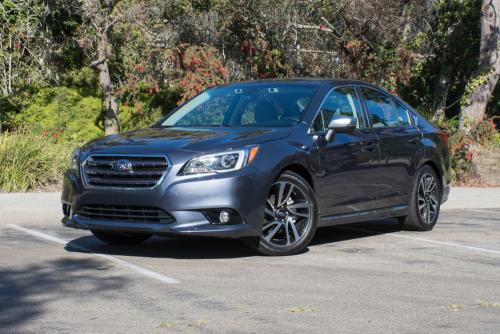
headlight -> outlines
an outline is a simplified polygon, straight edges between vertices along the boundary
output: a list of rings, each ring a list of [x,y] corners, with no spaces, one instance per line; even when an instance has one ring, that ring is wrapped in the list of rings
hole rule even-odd
[[[79,168],[80,155],[80,151],[78,148],[74,150],[71,156],[70,167],[71,170],[75,172],[78,172]]]
[[[257,154],[258,146],[254,146],[254,147],[238,150],[205,155],[192,159],[187,163],[182,172],[183,175],[187,175],[207,173],[214,173],[234,171],[240,169],[253,160]]]

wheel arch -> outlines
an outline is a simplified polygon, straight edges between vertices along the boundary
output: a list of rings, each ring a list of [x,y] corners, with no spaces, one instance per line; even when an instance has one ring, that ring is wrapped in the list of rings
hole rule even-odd
[[[299,175],[306,180],[313,190],[315,190],[314,181],[312,176],[308,169],[303,165],[299,163],[291,163],[282,167],[276,175],[275,178],[277,178],[286,171],[290,171],[295,173]]]
[[[443,192],[445,184],[444,183],[444,179],[443,174],[438,164],[435,162],[431,160],[428,160],[424,161],[421,167],[428,166],[432,168],[436,174],[438,178],[441,188],[441,197],[443,196]]]

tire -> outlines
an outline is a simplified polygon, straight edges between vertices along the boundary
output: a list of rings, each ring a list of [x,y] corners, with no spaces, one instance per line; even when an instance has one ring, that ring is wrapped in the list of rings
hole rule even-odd
[[[308,182],[299,175],[290,171],[286,171],[278,177],[271,187],[265,207],[264,220],[262,227],[262,236],[255,238],[245,239],[244,241],[251,249],[260,254],[270,256],[281,256],[297,254],[304,250],[308,245],[314,236],[317,227],[318,217],[317,203],[312,189]]]
[[[127,245],[140,244],[144,242],[152,236],[148,234],[131,233],[123,232],[106,232],[91,230],[92,234],[97,238],[103,242],[110,244],[121,245]]]
[[[429,166],[425,164],[419,171],[415,179],[412,191],[412,196],[408,208],[408,215],[404,217],[400,217],[399,220],[402,228],[406,230],[419,231],[428,231],[433,229],[439,217],[441,196],[442,189],[438,178],[434,170]],[[424,213],[428,210],[426,214]]]

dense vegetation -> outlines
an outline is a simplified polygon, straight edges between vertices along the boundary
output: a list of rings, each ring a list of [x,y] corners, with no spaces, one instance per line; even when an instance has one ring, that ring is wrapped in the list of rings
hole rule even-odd
[[[379,84],[402,97],[430,119],[449,131],[456,182],[470,182],[473,168],[473,155],[478,146],[499,146],[496,128],[500,114],[500,88],[494,89],[500,69],[485,58],[484,19],[490,17],[481,0],[386,0],[374,1],[352,0],[165,0],[0,0],[0,132],[0,191],[24,191],[48,184],[60,173],[61,154],[53,154],[52,150],[69,151],[71,147],[103,134],[146,126],[203,89],[226,82],[262,78],[313,77],[337,77],[361,79]],[[33,181],[25,174],[14,175],[20,159],[39,159],[54,162],[48,166],[36,165],[35,171],[24,169],[28,174],[37,172],[44,177]],[[492,36],[497,48],[489,51],[498,57],[498,28]],[[480,115],[470,120],[463,115],[476,115]]]
[[[61,174],[68,164],[69,147],[40,135],[33,134],[25,130],[13,133],[0,135],[0,186],[3,191],[17,192],[35,189],[45,186],[60,177]]]

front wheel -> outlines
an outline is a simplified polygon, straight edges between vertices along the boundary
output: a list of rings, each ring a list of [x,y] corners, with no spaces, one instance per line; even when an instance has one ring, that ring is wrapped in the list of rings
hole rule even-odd
[[[400,222],[403,228],[408,230],[425,231],[432,230],[439,216],[440,208],[441,188],[436,174],[432,168],[426,165],[419,171],[413,188],[412,197],[409,204],[408,215],[400,218]]]
[[[137,244],[143,243],[151,237],[151,235],[147,234],[132,233],[122,232],[106,232],[91,230],[92,233],[95,237],[104,242],[110,244],[126,245]]]
[[[317,226],[317,206],[313,191],[309,183],[296,173],[286,171],[272,184],[265,206],[264,222],[263,224],[261,237],[246,240],[247,244],[254,250],[261,254],[273,256],[290,255],[298,253],[304,249],[309,243],[313,237]]]

